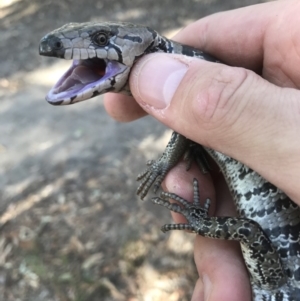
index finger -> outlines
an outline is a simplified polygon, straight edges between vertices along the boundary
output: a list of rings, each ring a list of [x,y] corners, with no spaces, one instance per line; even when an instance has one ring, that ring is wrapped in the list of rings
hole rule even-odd
[[[128,96],[123,94],[111,93],[106,93],[104,96],[104,106],[108,114],[114,119],[120,122],[129,122],[138,119],[148,114],[139,106],[132,96]]]
[[[284,35],[291,39],[289,27],[292,29],[297,18],[293,18],[299,7],[299,3],[292,1],[272,1],[274,2],[260,4],[223,12],[212,15],[199,20],[187,26],[174,37],[175,41],[195,47],[215,56],[228,65],[243,67],[261,73],[264,61],[266,46],[273,42],[283,47],[288,47],[288,42],[284,41]],[[268,40],[265,39],[268,32]],[[276,53],[277,49],[271,49]]]

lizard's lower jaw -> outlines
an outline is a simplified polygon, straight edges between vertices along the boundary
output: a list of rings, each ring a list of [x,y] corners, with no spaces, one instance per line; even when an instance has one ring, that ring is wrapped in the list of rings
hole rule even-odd
[[[93,59],[79,60],[74,60],[71,66],[48,93],[46,99],[51,105],[64,105],[71,104],[91,98],[104,93],[108,92],[110,87],[112,87],[111,83],[111,79],[115,78],[118,74],[123,72],[128,67],[116,61],[110,61],[102,59],[94,58]]]

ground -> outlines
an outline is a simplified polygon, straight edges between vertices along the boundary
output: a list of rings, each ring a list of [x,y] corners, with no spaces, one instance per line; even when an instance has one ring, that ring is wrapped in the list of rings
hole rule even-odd
[[[0,301],[97,301],[122,300],[161,301],[190,300],[197,275],[193,260],[193,235],[182,232],[164,234],[160,232],[160,226],[171,221],[169,212],[153,205],[148,201],[143,202],[135,195],[137,174],[143,170],[148,159],[156,158],[163,149],[171,132],[149,117],[127,124],[120,124],[110,119],[104,111],[101,97],[72,106],[62,107],[52,107],[44,101],[45,94],[70,63],[63,61],[38,56],[38,42],[44,34],[68,22],[83,22],[93,20],[106,21],[110,20],[127,21],[146,24],[169,36],[185,25],[201,17],[215,12],[261,2],[248,0],[215,0],[163,1],[147,0],[104,1],[88,0],[82,1],[60,0],[0,0],[0,59],[1,63],[0,76],[0,155]]]

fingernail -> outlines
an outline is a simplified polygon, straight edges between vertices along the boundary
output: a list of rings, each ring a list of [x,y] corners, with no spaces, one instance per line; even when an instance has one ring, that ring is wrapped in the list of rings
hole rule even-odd
[[[184,76],[188,68],[188,66],[177,59],[165,54],[158,54],[156,55],[151,55],[146,59],[137,64],[134,70],[134,79],[135,91],[138,95],[140,101],[153,107],[159,109],[163,109],[169,105],[177,88]]]

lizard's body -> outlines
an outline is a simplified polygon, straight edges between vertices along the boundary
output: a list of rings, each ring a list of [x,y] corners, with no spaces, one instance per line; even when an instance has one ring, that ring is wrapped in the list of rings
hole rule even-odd
[[[181,213],[187,218],[189,224],[178,226],[165,225],[164,230],[180,229],[187,228],[201,235],[217,238],[240,240],[246,264],[250,273],[254,300],[295,301],[300,301],[300,209],[280,190],[243,164],[216,151],[203,147],[217,163],[224,175],[233,196],[239,216],[239,218],[222,217],[218,218],[211,218],[207,216],[207,208],[202,208],[196,199],[193,206],[181,199],[182,206],[172,205],[165,200],[157,198],[153,201]],[[75,23],[69,24],[50,33],[42,39],[40,46],[40,54],[74,60],[72,66],[47,95],[48,102],[57,105],[75,103],[108,92],[125,93],[130,94],[128,82],[131,67],[138,58],[149,53],[157,52],[176,53],[216,62],[213,57],[189,46],[185,46],[162,37],[155,31],[147,27],[125,23]],[[174,133],[162,157],[151,165],[139,178],[141,182],[138,192],[143,199],[154,182],[156,190],[167,172],[175,165],[190,146],[192,142],[179,134]],[[177,196],[165,194],[165,197],[178,197]]]

